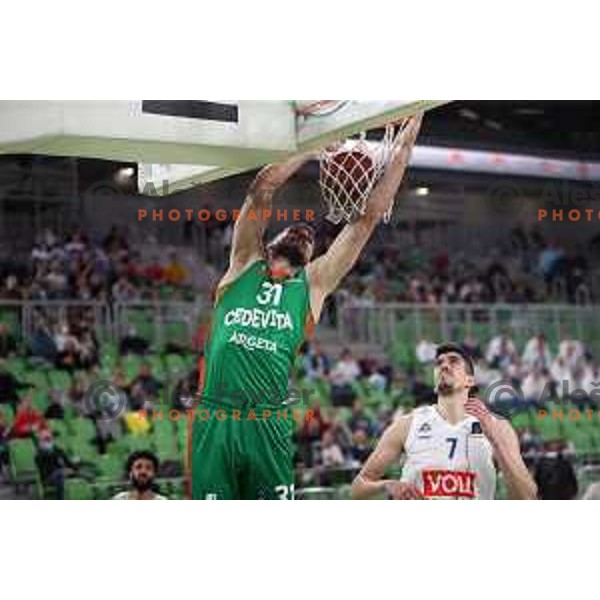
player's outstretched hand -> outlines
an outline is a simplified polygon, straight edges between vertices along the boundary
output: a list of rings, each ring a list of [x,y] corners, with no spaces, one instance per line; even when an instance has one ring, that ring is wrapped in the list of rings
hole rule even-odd
[[[490,441],[495,441],[498,433],[498,425],[496,420],[485,404],[478,398],[469,398],[465,404],[465,412],[479,420],[483,432]]]
[[[398,500],[414,500],[423,499],[423,494],[415,484],[398,481],[391,481],[386,484],[386,491],[389,499]]]

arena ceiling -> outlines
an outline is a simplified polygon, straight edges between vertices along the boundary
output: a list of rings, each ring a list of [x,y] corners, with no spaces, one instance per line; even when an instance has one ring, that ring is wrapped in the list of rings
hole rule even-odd
[[[456,101],[431,111],[425,120],[420,141],[430,144],[462,146],[471,148],[501,150],[537,154],[541,153],[558,157],[600,158],[600,101],[528,101]]]

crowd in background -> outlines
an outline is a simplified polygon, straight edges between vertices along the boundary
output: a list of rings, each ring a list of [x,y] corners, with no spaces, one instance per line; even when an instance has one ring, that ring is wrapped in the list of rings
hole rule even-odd
[[[337,299],[356,304],[390,300],[410,302],[524,302],[550,300],[558,280],[572,301],[585,285],[589,268],[585,259],[532,232],[514,231],[506,247],[467,255],[400,241],[400,232],[389,229],[372,246],[343,284]],[[315,418],[302,424],[295,435],[297,465],[305,484],[331,485],[336,470],[357,470],[396,413],[435,399],[431,381],[424,377],[435,357],[435,343],[422,338],[414,350],[416,369],[355,356],[349,347],[334,355],[325,352],[317,341],[304,346],[299,357],[298,377],[324,388],[328,403],[314,403]],[[100,240],[79,229],[61,237],[48,230],[41,236],[25,262],[3,267],[0,300],[99,300],[111,302],[155,298],[167,287],[169,299],[183,298],[187,291],[209,295],[222,267],[175,250],[160,254],[156,248],[130,248],[125,232],[115,227]],[[43,413],[32,407],[32,387],[10,374],[3,360],[21,353],[15,333],[5,324],[0,324],[0,404],[12,405],[16,416],[9,428],[0,408],[0,464],[6,461],[6,441],[39,434],[39,453],[54,448],[48,421],[61,420],[69,409],[94,423],[99,454],[124,432],[140,436],[147,436],[153,424],[138,418],[136,410],[151,408],[159,397],[164,398],[164,380],[154,372],[150,362],[143,361],[135,374],[127,373],[119,358],[109,376],[126,393],[126,408],[120,421],[101,420],[84,402],[85,390],[97,378],[103,350],[94,332],[92,315],[82,310],[75,319],[55,319],[39,314],[27,350],[32,359],[69,373],[70,385],[49,390],[48,407]],[[545,393],[563,399],[578,388],[585,394],[576,400],[586,404],[600,379],[600,367],[581,342],[565,334],[553,353],[542,333],[533,337],[520,352],[508,331],[488,340],[462,340],[476,362],[476,380],[481,389],[499,379],[508,379],[523,391],[523,406],[537,406]],[[174,383],[168,405],[185,411],[194,396],[197,376],[192,367]],[[411,406],[388,403],[367,407],[361,384],[392,397],[400,391],[411,400]],[[119,342],[119,355],[134,354],[147,355],[153,343],[130,331]],[[534,431],[523,430],[519,432],[524,453],[539,454],[544,444]],[[52,465],[60,465],[61,473],[74,464],[69,456],[44,457],[48,478],[52,480]],[[231,241],[226,227],[210,242],[221,246],[220,256]]]
[[[369,304],[388,301],[435,304],[442,303],[542,302],[549,301],[586,302],[592,298],[590,259],[584,251],[567,249],[556,240],[548,239],[537,229],[526,231],[517,227],[500,245],[479,245],[454,251],[442,243],[436,243],[427,231],[412,236],[400,228],[380,228],[353,271],[343,283],[335,299],[352,304]],[[103,237],[77,228],[61,236],[47,229],[40,235],[26,260],[1,266],[0,299],[22,300],[69,299],[111,301],[131,301],[157,298],[166,287],[169,298],[180,299],[186,297],[185,291],[208,296],[225,267],[232,239],[232,223],[216,221],[204,224],[202,242],[194,249],[190,235],[185,238],[190,245],[186,250],[163,249],[156,243],[135,248],[128,243],[127,229],[114,227]],[[317,252],[327,249],[337,233],[337,228],[319,225]]]
[[[208,292],[213,284],[216,276],[215,270],[192,251],[178,251],[157,246],[131,247],[127,238],[127,230],[114,226],[105,236],[95,236],[80,228],[60,235],[48,229],[40,234],[28,257],[17,260],[6,257],[2,260],[0,294],[0,300],[68,300],[121,302],[156,299],[162,294],[172,299],[184,299],[188,290],[193,293]]]
[[[410,236],[404,231],[392,229],[383,233],[379,244],[363,256],[351,275],[345,280],[342,286],[345,301],[354,304],[371,304],[379,302],[399,302],[435,304],[446,303],[474,303],[589,302],[592,296],[592,286],[590,282],[591,266],[585,252],[567,249],[556,240],[545,238],[539,230],[524,231],[516,228],[500,245],[476,244],[455,250],[428,241],[426,232],[420,236]]]

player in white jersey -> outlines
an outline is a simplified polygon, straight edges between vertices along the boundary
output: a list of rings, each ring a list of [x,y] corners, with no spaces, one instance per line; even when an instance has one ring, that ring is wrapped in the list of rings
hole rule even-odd
[[[437,395],[436,405],[420,407],[394,421],[383,434],[381,439],[352,485],[352,498],[365,499],[385,492],[390,499],[446,498],[451,499],[494,499],[496,484],[496,464],[503,474],[509,499],[535,499],[537,495],[536,485],[522,459],[517,435],[508,421],[492,414],[480,399],[468,395],[475,384],[473,362],[460,346],[444,344],[437,348],[434,376]],[[403,451],[407,456],[400,481],[383,479],[386,469],[398,460]]]

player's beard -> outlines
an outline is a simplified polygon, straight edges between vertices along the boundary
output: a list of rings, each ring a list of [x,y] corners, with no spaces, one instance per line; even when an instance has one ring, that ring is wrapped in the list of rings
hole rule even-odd
[[[293,243],[283,240],[282,241],[272,245],[269,248],[270,253],[273,258],[285,258],[293,268],[299,268],[305,266],[307,262],[306,255],[299,244]]]
[[[141,478],[132,477],[131,482],[134,488],[138,491],[143,493],[151,489],[153,482],[153,478],[147,478],[139,479]]]

